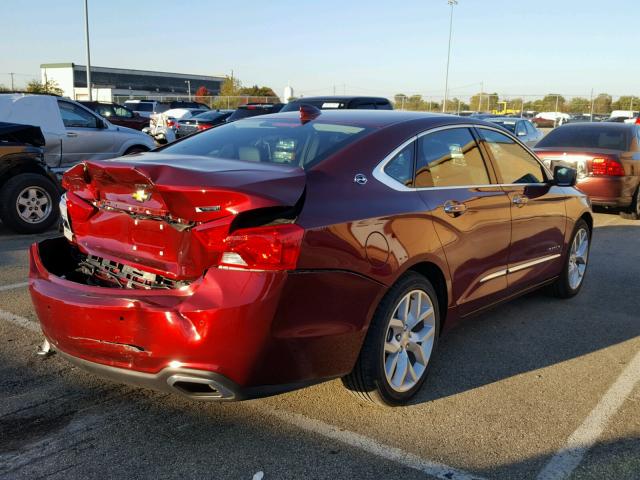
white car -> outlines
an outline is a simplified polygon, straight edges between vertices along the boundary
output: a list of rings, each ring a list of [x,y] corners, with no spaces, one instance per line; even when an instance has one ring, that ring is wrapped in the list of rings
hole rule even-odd
[[[45,139],[44,156],[48,166],[54,173],[61,173],[76,163],[83,160],[113,158],[132,153],[151,150],[157,146],[152,137],[136,130],[114,125],[82,105],[66,98],[48,95],[18,94],[0,94],[0,121],[5,122],[39,126]]]
[[[177,125],[180,120],[191,118],[193,116],[206,111],[206,109],[186,108],[176,108],[161,112],[163,113],[152,114],[150,118],[150,125],[148,133],[160,143],[171,143],[176,139],[175,132]]]

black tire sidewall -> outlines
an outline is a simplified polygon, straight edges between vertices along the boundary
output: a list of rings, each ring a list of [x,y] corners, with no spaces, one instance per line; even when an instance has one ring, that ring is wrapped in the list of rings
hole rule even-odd
[[[11,178],[5,183],[0,191],[0,216],[7,227],[19,233],[40,233],[50,228],[59,219],[59,213],[58,204],[60,197],[60,192],[56,185],[49,179],[43,175],[35,173],[22,173]],[[30,186],[36,186],[47,191],[52,200],[52,207],[49,216],[41,222],[34,224],[28,223],[21,219],[16,210],[15,205],[18,195],[21,191]]]
[[[391,405],[400,405],[405,403],[416,394],[426,380],[432,363],[431,360],[436,350],[440,329],[440,314],[437,294],[429,280],[423,276],[413,272],[406,275],[390,290],[381,303],[374,317],[376,324],[376,333],[374,354],[374,359],[377,359],[375,369],[375,381],[379,394],[385,402]],[[406,392],[397,392],[391,388],[386,378],[384,367],[384,346],[389,322],[399,301],[412,290],[422,290],[429,296],[435,311],[436,329],[432,351],[424,373],[416,385]]]

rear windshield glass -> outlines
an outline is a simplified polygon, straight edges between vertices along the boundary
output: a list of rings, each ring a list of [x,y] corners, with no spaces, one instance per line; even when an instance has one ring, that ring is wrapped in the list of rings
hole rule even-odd
[[[135,111],[138,111],[149,112],[153,111],[153,104],[151,103],[133,103],[125,102],[125,105],[131,109]]]
[[[624,151],[629,149],[630,138],[629,131],[626,129],[604,126],[598,126],[598,128],[558,128],[552,131],[537,144],[536,147],[572,147],[585,148],[608,149]]]
[[[491,123],[494,123],[504,128],[513,133],[515,133],[515,122],[501,121],[495,121]]]
[[[199,119],[209,120],[213,120],[230,115],[229,113],[214,111],[205,111],[204,113],[200,113],[196,115],[194,115],[194,118]]]
[[[318,122],[314,121],[303,124],[298,120],[268,119],[262,120],[258,117],[228,124],[207,131],[164,148],[162,152],[169,153],[191,155],[208,156],[216,158],[295,165],[306,169],[316,164],[367,133],[371,129],[358,126],[344,125]]]

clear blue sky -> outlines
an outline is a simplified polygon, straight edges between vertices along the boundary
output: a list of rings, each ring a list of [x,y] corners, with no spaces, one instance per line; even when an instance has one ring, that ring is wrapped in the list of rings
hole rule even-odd
[[[327,94],[345,89],[349,93],[439,95],[443,94],[450,9],[445,0],[371,1],[330,0],[210,1],[201,0],[90,0],[90,21],[93,65],[207,74],[230,74],[232,69],[245,85],[257,84],[271,86],[279,95],[289,80],[298,94]],[[637,21],[640,16],[640,0],[461,0],[455,8],[450,82],[451,96],[475,93],[483,81],[486,91],[510,94],[542,94],[553,91],[569,95],[588,95],[589,91],[640,95],[640,62]],[[10,71],[37,76],[40,63],[65,62],[85,63],[82,0],[1,0],[0,15],[4,41],[0,43],[0,83],[8,85]],[[19,84],[30,77],[16,76]]]

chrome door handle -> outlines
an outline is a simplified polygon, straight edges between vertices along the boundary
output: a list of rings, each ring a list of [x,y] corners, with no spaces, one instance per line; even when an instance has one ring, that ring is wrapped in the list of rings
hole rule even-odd
[[[68,137],[76,137],[79,135],[75,132],[67,132],[66,135]]]
[[[452,216],[457,216],[461,215],[467,211],[467,207],[465,204],[450,200],[450,201],[445,202],[443,208],[445,213]]]
[[[513,204],[519,207],[521,207],[525,206],[528,202],[529,198],[523,195],[515,195],[512,200]]]

